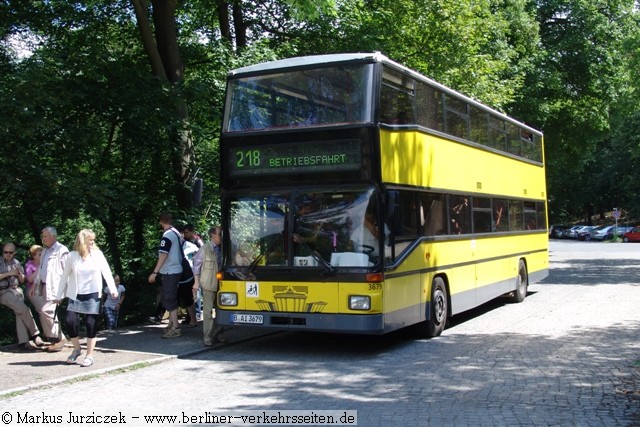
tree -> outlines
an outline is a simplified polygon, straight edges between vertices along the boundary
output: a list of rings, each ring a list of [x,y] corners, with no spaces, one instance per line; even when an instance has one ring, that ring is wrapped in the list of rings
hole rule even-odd
[[[633,1],[629,0],[546,0],[538,2],[538,17],[543,54],[535,58],[536,62],[533,72],[528,74],[519,102],[513,106],[513,111],[520,116],[529,117],[536,126],[545,131],[546,153],[551,218],[556,221],[582,216],[583,211],[597,195],[591,190],[595,188],[593,168],[601,168],[596,146],[609,132],[612,107],[624,89],[624,81],[620,78],[625,72],[622,49],[625,38],[632,25],[631,21]]]
[[[499,109],[503,109],[514,100],[537,52],[537,24],[524,1],[516,0],[502,2],[461,0],[441,0],[436,2],[424,0],[376,0],[372,1],[344,1],[339,3],[339,11],[335,16],[313,21],[301,32],[299,44],[303,53],[325,53],[359,51],[380,51],[393,59],[438,81]]]
[[[149,20],[149,15],[146,0],[132,0],[144,48],[148,56],[154,76],[158,77],[163,84],[167,85],[174,101],[173,110],[173,119],[169,127],[170,144],[173,148],[172,155],[173,172],[176,184],[175,188],[178,208],[187,212],[192,206],[191,184],[192,175],[195,169],[194,145],[191,132],[186,102],[182,93],[181,85],[184,79],[184,68],[178,42],[178,33],[176,25],[176,0],[152,0],[152,13],[154,25],[153,32]]]

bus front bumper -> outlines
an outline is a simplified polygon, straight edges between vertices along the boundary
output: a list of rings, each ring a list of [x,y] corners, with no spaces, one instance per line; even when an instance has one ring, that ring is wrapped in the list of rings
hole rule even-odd
[[[286,330],[300,330],[334,332],[342,332],[368,334],[380,334],[385,333],[384,316],[380,314],[334,314],[320,313],[256,312],[230,311],[218,309],[216,313],[218,324],[224,326],[247,326]]]

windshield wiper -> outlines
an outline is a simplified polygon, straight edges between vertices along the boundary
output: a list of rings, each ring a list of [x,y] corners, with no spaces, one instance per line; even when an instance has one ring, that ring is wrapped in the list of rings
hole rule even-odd
[[[284,236],[281,232],[275,240],[268,246],[264,252],[261,252],[259,256],[249,265],[248,271],[249,275],[253,273],[255,269],[262,259],[272,252],[273,252],[274,248],[284,240]]]
[[[301,245],[310,252],[312,257],[318,261],[328,272],[333,273],[335,270],[335,268],[321,256],[318,252],[313,249],[302,240],[299,240],[297,243]]]

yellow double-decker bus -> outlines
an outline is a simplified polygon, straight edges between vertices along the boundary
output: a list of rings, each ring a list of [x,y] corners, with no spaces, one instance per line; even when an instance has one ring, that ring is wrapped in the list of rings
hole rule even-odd
[[[286,329],[381,334],[414,324],[427,337],[441,334],[449,317],[504,295],[519,303],[526,298],[528,284],[543,278],[548,274],[548,239],[546,229],[546,193],[542,133],[417,73],[378,53],[311,56],[275,61],[233,70],[228,76],[221,144],[221,171],[224,259],[218,296],[218,321],[225,325]]]

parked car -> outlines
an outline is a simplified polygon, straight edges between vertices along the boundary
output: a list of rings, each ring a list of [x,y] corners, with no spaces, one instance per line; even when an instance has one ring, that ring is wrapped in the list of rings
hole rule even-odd
[[[609,230],[605,236],[604,240],[610,240],[614,238],[614,232],[616,236],[617,237],[622,238],[625,233],[630,231],[634,227],[622,226],[617,226]]]
[[[610,225],[608,226],[602,226],[597,228],[591,232],[590,236],[591,240],[597,240],[599,241],[610,240],[614,237],[614,233],[620,237],[631,228],[624,226],[620,226]]]
[[[569,226],[562,224],[554,224],[556,225],[551,225],[549,229],[549,237],[552,238],[562,238],[564,231],[568,229],[570,227]]]
[[[578,230],[577,235],[577,239],[582,241],[587,240],[587,236],[590,236],[590,234],[593,230],[597,228],[596,226],[584,226],[582,229]]]
[[[640,227],[634,227],[629,231],[625,233],[624,233],[622,237],[624,242],[640,242]]]
[[[607,233],[610,229],[614,227],[615,226],[609,225],[611,226],[601,226],[597,227],[593,230],[590,233],[586,240],[594,240],[603,241]]]
[[[582,225],[577,225],[570,228],[564,232],[562,237],[564,238],[577,239],[579,231],[588,226]]]

